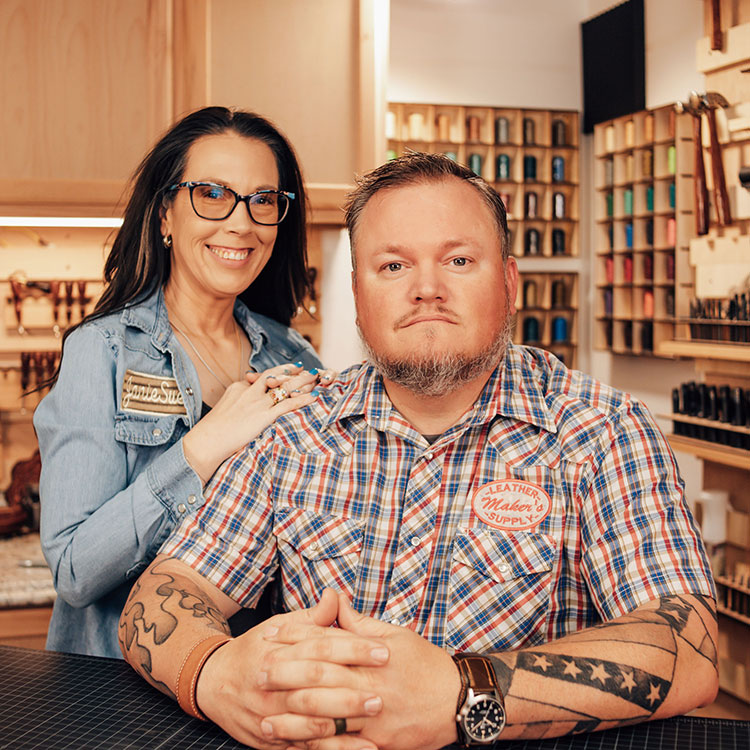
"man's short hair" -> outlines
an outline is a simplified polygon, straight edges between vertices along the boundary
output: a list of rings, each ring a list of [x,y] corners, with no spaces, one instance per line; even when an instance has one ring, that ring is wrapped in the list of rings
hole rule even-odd
[[[345,207],[345,217],[350,240],[353,268],[356,267],[354,247],[356,232],[362,211],[369,200],[380,190],[414,184],[438,181],[453,177],[464,181],[474,188],[490,210],[495,221],[500,241],[503,261],[509,257],[509,244],[506,209],[498,193],[482,178],[466,167],[441,154],[417,152],[409,152],[399,157],[389,161],[362,176],[357,178],[355,189],[348,195]]]

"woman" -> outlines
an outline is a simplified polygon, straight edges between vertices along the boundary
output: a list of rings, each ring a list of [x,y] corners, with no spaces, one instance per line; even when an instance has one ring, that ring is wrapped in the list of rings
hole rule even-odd
[[[307,291],[305,196],[298,164],[291,146],[269,121],[251,113],[211,106],[188,115],[161,138],[136,171],[132,194],[105,268],[105,290],[93,314],[65,335],[62,361],[53,387],[33,416],[43,460],[40,487],[42,546],[58,592],[46,645],[50,649],[120,658],[116,623],[132,583],[182,518],[202,506],[202,487],[225,459],[255,437],[279,415],[312,401],[320,363],[312,347],[287,325]]]

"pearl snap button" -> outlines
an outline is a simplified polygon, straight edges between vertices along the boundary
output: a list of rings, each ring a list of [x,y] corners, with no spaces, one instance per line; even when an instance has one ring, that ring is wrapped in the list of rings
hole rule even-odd
[[[420,541],[419,537],[415,536],[411,537],[410,542],[411,546],[415,547],[419,546],[420,542]]]
[[[399,619],[394,617],[388,622],[391,624],[395,626],[400,626],[401,624],[400,620]]]
[[[186,504],[180,503],[177,507],[178,512],[181,513],[185,513],[187,509],[185,505]]]
[[[187,387],[189,388],[186,388],[186,394],[190,396],[194,395],[193,394],[193,390],[191,387]]]
[[[510,567],[507,563],[503,563],[498,566],[498,570],[502,573],[505,574],[509,572],[510,571]]]
[[[154,428],[152,431],[152,435],[156,437],[158,437],[162,434],[162,430],[159,428]]]
[[[310,544],[308,548],[310,552],[317,552],[319,549],[319,544],[316,542],[314,542]]]
[[[429,452],[425,454],[425,458],[429,461],[433,459],[434,458],[434,454],[433,452]]]
[[[188,503],[192,505],[193,504],[196,502],[196,496],[192,494],[188,496]]]

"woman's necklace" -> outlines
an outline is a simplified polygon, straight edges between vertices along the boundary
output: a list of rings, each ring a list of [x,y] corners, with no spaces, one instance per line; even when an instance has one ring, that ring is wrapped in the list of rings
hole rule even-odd
[[[172,327],[183,336],[200,361],[211,375],[226,389],[232,383],[232,377],[225,371],[216,358],[213,359],[223,374],[230,380],[228,384],[217,374],[200,353],[184,329],[180,328],[172,320]],[[239,331],[239,326],[235,321],[235,330],[239,353],[239,375],[238,380],[241,379],[244,349]]]

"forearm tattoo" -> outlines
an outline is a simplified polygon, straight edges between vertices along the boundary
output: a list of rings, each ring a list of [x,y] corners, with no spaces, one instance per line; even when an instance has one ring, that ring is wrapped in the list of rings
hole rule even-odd
[[[548,719],[528,723],[520,737],[543,737],[553,724],[567,723],[567,732],[588,732],[612,726],[640,722],[651,718],[667,698],[671,689],[679,652],[688,649],[715,668],[717,663],[717,647],[706,626],[705,620],[716,620],[713,600],[707,596],[664,596],[650,608],[645,607],[613,621],[596,626],[547,644],[491,657],[506,700],[523,701],[536,716],[548,716]],[[539,700],[538,677],[556,680],[558,685],[545,695],[555,694],[555,701]],[[619,655],[628,656],[630,651],[639,666],[616,660]],[[596,658],[597,651],[610,655],[610,659]],[[593,706],[606,707],[597,711]]]
[[[188,612],[196,619],[202,620],[207,627],[218,632],[229,634],[230,630],[226,619],[201,590],[189,581],[177,580],[169,573],[159,569],[165,566],[160,562],[147,571],[134,585],[123,610],[119,626],[119,639],[122,650],[131,665],[154,687],[176,699],[173,689],[153,676],[153,653],[155,649],[166,643],[179,627],[179,614]],[[157,584],[151,580],[145,580],[146,584],[158,598],[158,606],[152,606],[147,613],[141,599],[151,595],[143,587],[144,578],[151,579],[158,577],[165,580]]]

